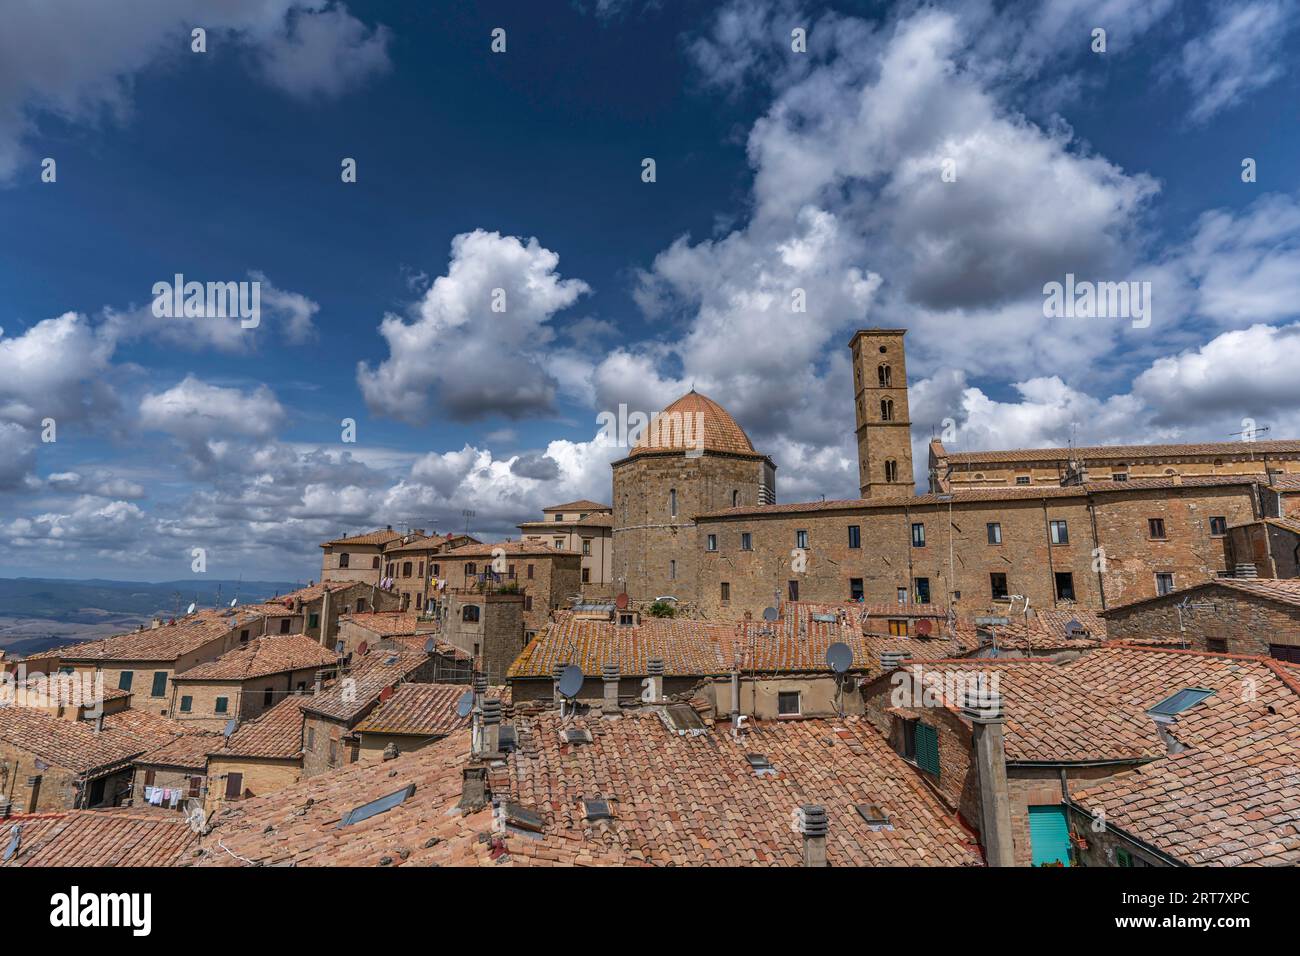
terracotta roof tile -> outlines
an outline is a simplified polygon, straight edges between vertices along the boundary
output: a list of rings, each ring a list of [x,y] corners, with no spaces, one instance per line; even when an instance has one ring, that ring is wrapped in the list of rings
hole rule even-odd
[[[62,657],[68,661],[170,661],[192,652],[257,619],[257,613],[240,608],[232,612],[209,610],[201,610],[176,622],[73,646]]]
[[[551,557],[559,556],[580,557],[580,551],[557,549],[545,543],[508,540],[494,543],[478,543],[461,546],[445,553],[446,559],[477,558],[491,558],[496,549],[500,549],[508,556],[528,556]]]
[[[1300,579],[1253,579],[1220,577],[1156,596],[1114,606],[1100,613],[1102,617],[1108,618],[1134,607],[1162,600],[1168,600],[1192,593],[1219,587],[1226,588],[1272,602],[1293,606],[1300,606]]]
[[[1072,449],[1057,447],[959,452],[947,454],[948,463],[955,465],[976,465],[984,463],[1041,461],[1065,463],[1072,459],[1085,461],[1162,458],[1174,458],[1192,455],[1233,457],[1245,455],[1300,454],[1300,441],[1290,440],[1272,441],[1168,444],[1079,446]]]
[[[97,731],[94,720],[75,721],[54,716],[43,710],[17,706],[0,707],[0,739],[57,765],[79,773],[87,773],[126,763],[135,757],[168,741],[181,732],[180,725],[173,721],[137,710],[126,710],[103,717],[103,731]]]
[[[704,451],[719,452],[756,458],[764,457],[757,453],[745,432],[723,408],[710,398],[692,390],[671,403],[661,412],[656,415],[629,451],[629,458],[651,453],[669,452],[680,453],[702,446]],[[700,436],[696,433],[697,426],[702,423],[704,435]]]
[[[120,867],[181,865],[187,858],[187,853],[196,847],[198,838],[184,819],[173,811],[158,813],[142,809],[120,810],[78,810],[61,813],[15,816],[3,822],[5,833],[12,826],[21,827],[19,851],[4,867]]]
[[[382,703],[354,728],[358,732],[430,736],[443,736],[469,728],[469,718],[460,718],[456,712],[456,703],[470,688],[465,684],[405,684],[397,687],[390,698]]]
[[[302,634],[290,635],[269,635],[251,640],[212,661],[202,663],[179,673],[172,679],[177,682],[204,680],[242,681],[277,674],[312,668],[323,668],[337,665],[339,658],[332,650],[328,650],[315,640]]]
[[[306,700],[304,707],[310,713],[349,723],[362,714],[376,701],[383,690],[404,682],[416,671],[427,663],[429,656],[420,651],[374,649],[354,663],[351,670],[341,675],[328,689]]]
[[[604,511],[612,510],[610,505],[603,504],[587,499],[578,500],[542,508],[543,513],[575,511],[583,512]]]
[[[345,545],[384,545],[401,538],[401,534],[390,529],[383,529],[356,535],[342,537],[324,542],[319,546],[323,547]]]
[[[312,698],[295,694],[286,697],[256,718],[240,725],[228,739],[218,738],[219,744],[208,751],[212,757],[250,757],[287,760],[301,758],[304,720],[303,707]]]

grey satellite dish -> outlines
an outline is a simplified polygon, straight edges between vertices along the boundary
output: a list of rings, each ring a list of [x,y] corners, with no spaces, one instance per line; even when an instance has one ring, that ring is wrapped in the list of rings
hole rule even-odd
[[[187,609],[187,614],[193,614],[196,608],[196,603],[191,602]]]
[[[828,647],[826,654],[826,661],[829,667],[837,674],[843,674],[849,670],[853,662],[853,653],[849,645],[842,642],[835,642]]]
[[[558,690],[563,697],[571,699],[575,697],[582,687],[584,676],[582,669],[576,665],[570,664],[562,670]]]
[[[765,621],[772,622],[776,621],[779,617],[779,613],[777,609],[773,607],[766,607],[762,613],[762,616]]]
[[[463,718],[468,717],[474,706],[474,700],[475,694],[471,691],[466,691],[458,700],[455,708],[458,717]]]
[[[18,849],[21,841],[21,825],[13,825],[10,829],[10,839],[3,855],[3,861],[7,862],[14,856]]]
[[[432,654],[436,648],[436,643],[434,638],[430,637],[425,641],[424,650],[426,654]]]
[[[223,736],[227,739],[231,737],[237,728],[238,722],[236,718],[230,718],[227,722],[223,731]]]

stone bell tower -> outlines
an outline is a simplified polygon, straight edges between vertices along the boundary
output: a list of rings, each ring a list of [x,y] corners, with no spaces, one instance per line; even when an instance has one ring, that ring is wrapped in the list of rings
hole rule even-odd
[[[912,496],[915,492],[912,464],[910,425],[904,343],[905,329],[867,329],[858,331],[850,342],[854,379],[856,432],[858,448],[860,493],[863,498],[898,498]]]

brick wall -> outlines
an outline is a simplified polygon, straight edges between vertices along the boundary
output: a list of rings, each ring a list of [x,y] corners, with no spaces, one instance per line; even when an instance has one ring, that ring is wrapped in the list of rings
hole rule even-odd
[[[248,758],[226,758],[210,757],[207,773],[209,785],[204,809],[210,812],[225,805],[227,801],[225,797],[229,773],[242,773],[242,789],[244,798],[266,795],[296,783],[303,775],[302,760],[291,761]]]
[[[1187,609],[1182,614],[1183,629],[1181,635],[1193,650],[1211,651],[1208,641],[1223,641],[1216,648],[1235,654],[1270,656],[1270,645],[1300,646],[1300,608],[1279,604],[1221,585],[1212,585],[1196,590],[1191,596],[1194,603],[1214,604],[1214,609]],[[1106,615],[1107,637],[1113,640],[1130,640],[1153,636],[1179,636],[1179,612],[1175,606],[1188,595],[1171,595],[1131,607],[1114,609]]]

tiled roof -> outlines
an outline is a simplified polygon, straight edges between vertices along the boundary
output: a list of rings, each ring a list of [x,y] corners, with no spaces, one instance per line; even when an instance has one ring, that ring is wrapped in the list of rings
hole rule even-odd
[[[308,712],[337,720],[348,722],[363,714],[377,699],[383,690],[403,682],[430,659],[422,652],[375,649],[356,661],[348,673],[343,674],[328,688],[321,693],[308,699],[304,706]]]
[[[542,509],[543,513],[575,511],[583,512],[606,511],[612,510],[611,506],[586,499],[578,500],[548,507]]]
[[[218,746],[212,747],[209,752],[213,758],[245,757],[290,760],[302,757],[303,707],[312,698],[295,694],[286,697],[256,718],[240,725],[232,735]]]
[[[506,556],[533,556],[546,557],[569,556],[581,556],[578,551],[553,548],[545,543],[508,540],[494,543],[478,543],[461,546],[445,553],[447,560],[467,558],[491,558],[495,549],[501,549]]]
[[[1273,441],[1170,444],[1081,446],[1073,448],[1050,447],[947,453],[949,464],[977,465],[982,463],[1043,461],[1054,462],[1066,462],[1072,459],[1085,461],[1094,460],[1165,458],[1175,458],[1189,456],[1223,456],[1300,454],[1300,441],[1292,440]]]
[[[1105,646],[1064,665],[1026,658],[975,658],[921,666],[926,685],[939,690],[943,676],[979,672],[997,676],[1006,719],[1007,760],[1031,762],[1068,762],[1151,759],[1164,756],[1166,749],[1147,710],[1181,689],[1194,687],[1215,690],[1215,695],[1181,713],[1170,731],[1178,741],[1194,748],[1209,746],[1235,735],[1273,708],[1295,706],[1300,683],[1290,687],[1270,662],[1258,658],[1209,654],[1153,647]],[[959,712],[961,702],[945,695],[945,706]]]
[[[172,661],[226,635],[232,630],[257,620],[257,614],[241,608],[232,612],[208,610],[201,610],[176,622],[73,646],[62,659],[69,661]]]
[[[272,603],[277,601],[286,605],[291,605],[295,599],[305,604],[317,601],[322,599],[326,591],[333,593],[350,589],[358,586],[369,587],[364,582],[354,581],[321,581],[307,586],[272,599]]]
[[[417,612],[393,611],[391,612],[375,612],[355,613],[348,615],[346,619],[380,637],[400,636],[417,634],[421,618]]]
[[[80,810],[57,813],[14,816],[3,822],[5,833],[12,825],[22,827],[18,853],[3,866],[19,867],[120,867],[181,865],[197,843],[197,837],[183,817],[173,811],[153,811],[142,809]]]
[[[760,517],[771,515],[831,512],[856,512],[880,509],[897,509],[954,504],[1083,497],[1090,495],[1128,494],[1135,492],[1184,488],[1231,487],[1259,484],[1260,479],[1250,476],[1182,476],[1174,478],[1133,479],[1127,482],[1098,481],[1069,486],[1006,486],[954,490],[951,494],[928,494],[910,497],[874,499],[848,499],[738,507],[696,514],[697,519]]]
[[[469,727],[469,718],[460,718],[456,712],[456,703],[470,688],[464,684],[405,684],[396,688],[392,696],[377,707],[354,729],[358,732],[432,736],[443,736]]]
[[[781,621],[724,624],[682,619],[642,618],[637,626],[620,626],[610,621],[582,619],[564,610],[526,646],[507,672],[510,678],[550,678],[556,665],[578,664],[588,677],[599,677],[606,662],[618,664],[622,675],[645,675],[649,659],[662,658],[667,676],[727,675],[736,667],[746,672],[829,672],[825,654],[831,643],[845,642],[853,652],[855,669],[867,671],[879,670],[880,652],[886,649],[903,649],[920,658],[952,656],[958,648],[944,639],[931,641],[864,634],[856,617],[827,622],[815,620],[812,609],[831,606],[800,604]]]
[[[169,767],[185,770],[201,771],[205,768],[208,754],[222,745],[221,735],[210,732],[191,732],[175,738],[167,743],[141,754],[135,761],[136,765]]]
[[[389,530],[378,530],[356,535],[343,537],[324,542],[319,546],[323,547],[343,545],[377,545],[382,546],[402,537],[401,533]]]
[[[1231,734],[1221,735],[1213,745],[1172,755],[1072,794],[1072,801],[1092,814],[1103,813],[1107,822],[1185,864],[1196,866],[1300,866],[1300,708],[1289,706],[1272,715],[1259,712],[1251,722],[1235,726]]]
[[[240,804],[217,816],[198,865],[239,865],[238,857],[264,864],[290,862],[300,865],[690,865],[695,866],[800,865],[803,839],[791,826],[792,811],[802,804],[821,804],[828,814],[827,859],[832,866],[935,866],[980,865],[971,837],[865,719],[755,723],[738,741],[722,728],[703,736],[680,736],[668,730],[657,709],[645,709],[612,721],[578,716],[562,725],[591,732],[591,744],[560,743],[561,720],[552,712],[518,721],[519,748],[489,774],[493,798],[538,814],[541,833],[526,836],[511,830],[493,833],[491,807],[468,815],[456,814],[469,736],[461,733],[383,764],[355,765]],[[416,791],[396,808],[341,829],[337,823],[347,810],[409,785]],[[607,799],[614,819],[592,823],[585,818],[584,799]],[[877,804],[889,817],[889,828],[871,828],[855,809],[858,805]],[[767,756],[776,772],[757,777],[745,756],[754,752]]]
[[[194,732],[178,721],[142,710],[126,709],[104,716],[104,731],[117,734],[124,739],[130,739],[147,751],[157,747],[179,735]],[[93,724],[93,720],[83,722]]]
[[[760,458],[745,432],[725,410],[713,400],[693,390],[667,406],[651,423],[643,432],[629,452],[628,458],[650,453],[663,452],[681,453],[701,447],[701,437],[695,430],[701,421],[703,425],[702,450]]]
[[[179,682],[201,680],[240,681],[301,670],[334,666],[338,661],[338,655],[322,646],[317,641],[302,634],[292,635],[269,635],[251,640],[212,661],[199,664],[176,675],[173,680]]]
[[[141,729],[141,723],[123,715],[139,714],[133,710],[104,717],[105,730],[96,733],[95,724],[89,721],[74,721],[54,716],[45,711],[26,707],[0,707],[0,739],[47,761],[78,773],[87,773],[125,763],[145,751],[163,742]]]
[[[1113,617],[1132,608],[1163,600],[1171,601],[1192,593],[1215,587],[1223,587],[1265,600],[1292,606],[1300,606],[1300,579],[1257,579],[1220,577],[1156,596],[1114,606],[1100,613],[1103,618]]]
[[[1079,650],[1097,647],[1105,641],[1107,635],[1105,623],[1096,611],[1080,608],[1070,609],[1035,609],[1028,623],[1020,616],[1011,619],[1009,624],[997,627],[996,636],[999,648],[1039,651],[1058,650]],[[964,634],[974,638],[977,644],[989,645],[989,640],[980,640],[981,634],[992,634],[990,629],[976,626],[972,620],[957,621],[955,627]],[[1069,637],[1069,625],[1077,621],[1087,633],[1084,637]]]
[[[436,551],[446,546],[448,540],[442,535],[412,535],[411,540],[404,543],[399,540],[384,549],[384,556],[406,552],[421,552]]]

